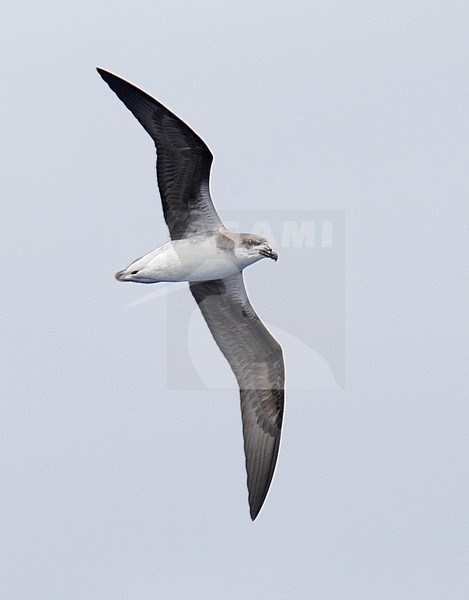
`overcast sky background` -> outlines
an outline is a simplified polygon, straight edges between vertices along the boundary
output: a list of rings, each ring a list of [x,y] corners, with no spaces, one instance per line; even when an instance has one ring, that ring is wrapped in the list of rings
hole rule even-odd
[[[467,237],[467,66],[468,62],[467,3],[427,1],[211,2],[150,0],[131,2],[5,2],[1,10],[2,212],[0,242],[2,260],[1,597],[10,600],[286,599],[466,599],[469,585],[467,352],[464,344],[463,263]],[[168,238],[156,191],[152,141],[94,71],[99,64],[151,92],[198,131],[215,154],[211,191],[222,218],[224,210],[344,210],[346,226],[346,366],[345,389],[326,392],[293,389],[288,393],[281,452],[271,491],[256,523],[249,520],[237,392],[166,389],[166,346],[184,343],[167,332],[166,298],[133,305],[153,288],[118,284],[112,274]],[[303,275],[286,259],[276,265],[262,263],[247,274],[250,295],[260,315],[282,327],[282,312],[295,311],[314,285],[314,268]],[[312,325],[307,304],[301,305],[305,329]],[[193,300],[188,293],[181,310],[193,311]]]

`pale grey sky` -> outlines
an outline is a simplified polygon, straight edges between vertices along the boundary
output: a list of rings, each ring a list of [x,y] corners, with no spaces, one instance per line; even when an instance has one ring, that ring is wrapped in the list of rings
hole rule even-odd
[[[467,3],[427,1],[212,2],[138,0],[134,2],[5,2],[1,10],[2,176],[3,216],[1,220],[2,289],[1,546],[1,597],[10,600],[296,599],[345,600],[464,600],[468,590],[468,462],[469,450],[463,274],[467,204]],[[345,214],[345,388],[334,391],[288,390],[282,445],[276,475],[262,513],[253,525],[248,514],[239,406],[236,392],[167,389],[167,355],[182,342],[169,331],[166,299],[138,303],[153,287],[117,284],[112,274],[168,238],[157,196],[152,141],[94,71],[98,64],[145,88],[194,127],[215,153],[211,191],[220,214],[249,211],[341,211]],[[281,330],[289,310],[303,318],[305,330],[333,335],[338,349],[340,329],[320,299],[332,284],[311,250],[303,249],[310,268],[305,276],[281,248],[279,264],[253,266],[246,279],[257,312]],[[192,297],[180,295],[181,310],[188,319],[194,310]]]

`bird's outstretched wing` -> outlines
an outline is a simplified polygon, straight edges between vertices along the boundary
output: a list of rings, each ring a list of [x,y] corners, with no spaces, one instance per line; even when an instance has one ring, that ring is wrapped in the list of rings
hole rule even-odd
[[[244,285],[242,272],[227,278],[190,284],[191,291],[197,302],[215,340],[228,361],[236,376],[240,390],[248,489],[251,517],[254,521],[265,499],[274,473],[279,447],[284,405],[284,365],[281,347],[264,326],[250,304]]]
[[[218,230],[223,225],[213,205],[209,190],[210,169],[213,157],[210,151],[201,138],[196,134],[181,120],[160,103],[138,88],[113,74],[99,68],[98,73],[139,121],[155,142],[157,153],[157,178],[162,201],[164,217],[170,232],[171,239],[176,240],[198,233]]]

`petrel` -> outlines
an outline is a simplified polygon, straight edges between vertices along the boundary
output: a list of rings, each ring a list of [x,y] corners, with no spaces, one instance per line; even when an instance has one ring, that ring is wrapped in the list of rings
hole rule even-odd
[[[209,177],[213,156],[203,140],[179,118],[160,103],[138,88],[108,71],[98,68],[98,73],[143,126],[155,143],[157,156],[156,169],[164,216],[172,240],[135,261],[115,275],[118,281],[144,283],[186,281],[217,344],[232,368],[239,384],[250,513],[252,520],[256,518],[263,504],[270,486],[278,455],[284,405],[284,365],[281,347],[265,327],[250,304],[243,280],[243,269],[265,257],[276,261],[278,257],[264,237],[251,233],[234,233],[225,228],[212,203],[209,188]]]

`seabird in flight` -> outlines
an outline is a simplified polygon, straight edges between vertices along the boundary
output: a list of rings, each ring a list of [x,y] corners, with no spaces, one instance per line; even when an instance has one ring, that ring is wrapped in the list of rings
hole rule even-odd
[[[276,261],[278,257],[264,237],[250,233],[233,233],[225,228],[213,205],[209,190],[209,176],[213,156],[203,140],[172,112],[140,89],[111,73],[99,68],[99,74],[137,119],[153,139],[157,153],[157,180],[162,201],[164,217],[172,239],[115,274],[117,279],[124,282],[153,283],[167,281],[188,281],[190,289],[217,344],[229,363],[237,379],[240,393],[250,512],[252,520],[256,518],[264,502],[273,476],[279,448],[284,404],[284,365],[281,347],[264,326],[251,305],[245,289],[242,272],[244,268],[265,257]]]

